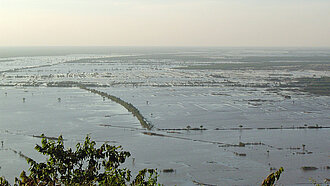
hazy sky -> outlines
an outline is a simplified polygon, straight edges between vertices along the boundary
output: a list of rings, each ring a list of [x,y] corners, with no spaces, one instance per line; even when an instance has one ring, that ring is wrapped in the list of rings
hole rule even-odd
[[[46,45],[67,46],[83,45],[88,46],[185,46],[330,46],[330,0],[0,0],[0,46],[42,46]]]

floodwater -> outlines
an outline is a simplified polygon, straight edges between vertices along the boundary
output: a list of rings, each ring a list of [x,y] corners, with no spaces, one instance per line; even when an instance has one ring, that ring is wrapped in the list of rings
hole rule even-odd
[[[27,170],[28,166],[21,154],[40,161],[45,159],[32,148],[41,140],[35,137],[44,134],[51,137],[64,136],[66,146],[73,147],[78,142],[82,142],[88,133],[99,144],[106,142],[116,145],[122,145],[125,150],[130,151],[132,155],[123,166],[130,168],[135,173],[142,168],[157,168],[160,174],[159,182],[168,185],[192,185],[198,183],[214,185],[258,185],[271,172],[281,167],[285,167],[279,183],[286,185],[311,184],[310,177],[320,183],[329,177],[330,140],[329,136],[330,118],[330,96],[321,96],[291,89],[274,89],[277,85],[272,79],[281,80],[282,85],[295,78],[305,77],[316,78],[330,75],[328,68],[322,69],[303,65],[298,68],[287,67],[259,69],[184,69],[189,66],[257,62],[282,63],[303,62],[307,64],[329,65],[330,53],[328,49],[235,49],[215,48],[143,49],[129,50],[109,48],[115,52],[80,53],[52,56],[25,56],[0,58],[0,141],[4,142],[0,149],[0,174],[12,182],[15,176],[19,176],[21,169]],[[138,120],[121,105],[77,87],[77,83],[115,96],[134,105],[153,127],[152,132],[156,135],[146,135]],[[303,166],[317,167],[316,171],[303,171]],[[165,173],[163,169],[173,169],[175,172]]]

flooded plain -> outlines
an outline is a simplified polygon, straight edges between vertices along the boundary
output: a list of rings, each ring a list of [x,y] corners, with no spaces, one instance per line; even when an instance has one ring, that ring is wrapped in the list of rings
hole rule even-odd
[[[330,140],[329,136],[330,120],[330,79],[330,49],[309,49],[213,48],[172,48],[124,50],[110,48],[108,52],[80,53],[52,56],[25,56],[0,58],[0,140],[3,144],[0,149],[0,174],[12,182],[15,176],[19,176],[21,169],[29,169],[24,156],[40,161],[44,158],[33,149],[34,145],[41,142],[39,137],[42,133],[50,137],[57,137],[62,134],[65,140],[66,146],[73,147],[77,142],[81,142],[87,134],[100,144],[105,142],[121,146],[133,154],[124,165],[135,172],[143,168],[157,168],[160,174],[159,181],[166,185],[258,185],[270,173],[281,167],[285,168],[278,183],[286,185],[311,184],[310,178],[320,183],[329,178]],[[81,88],[87,87],[121,99],[137,108],[145,120],[152,126],[151,130],[144,128],[136,117],[121,105],[107,98]]]

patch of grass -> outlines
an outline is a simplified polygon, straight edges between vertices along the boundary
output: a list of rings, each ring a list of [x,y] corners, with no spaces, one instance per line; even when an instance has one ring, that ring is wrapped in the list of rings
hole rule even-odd
[[[308,78],[310,77],[299,78],[295,79],[295,82],[290,83],[290,84],[301,88],[302,91],[307,92],[313,94],[326,96],[330,96],[330,77],[326,76],[318,78]]]
[[[300,168],[304,171],[313,171],[319,169],[317,167],[309,166],[304,166]]]
[[[283,69],[290,70],[315,70],[319,71],[330,70],[330,63],[328,62],[249,62],[241,61],[243,62],[231,63],[219,63],[215,64],[197,65],[191,65],[184,67],[178,67],[174,69],[195,70],[245,70],[249,69],[254,70],[285,70]]]
[[[163,169],[163,172],[166,173],[171,173],[175,172],[175,170],[171,168],[167,169]]]

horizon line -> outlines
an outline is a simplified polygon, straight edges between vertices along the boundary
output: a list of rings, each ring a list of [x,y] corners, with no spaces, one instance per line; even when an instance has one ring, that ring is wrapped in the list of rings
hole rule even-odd
[[[209,45],[211,46],[204,45],[206,46],[190,45],[141,45],[0,45],[1,48],[10,48],[21,47],[21,48],[25,47],[29,48],[38,47],[111,47],[126,48],[130,47],[143,48],[143,47],[148,48],[330,48],[330,46],[252,46],[254,45],[248,46],[215,46]]]

